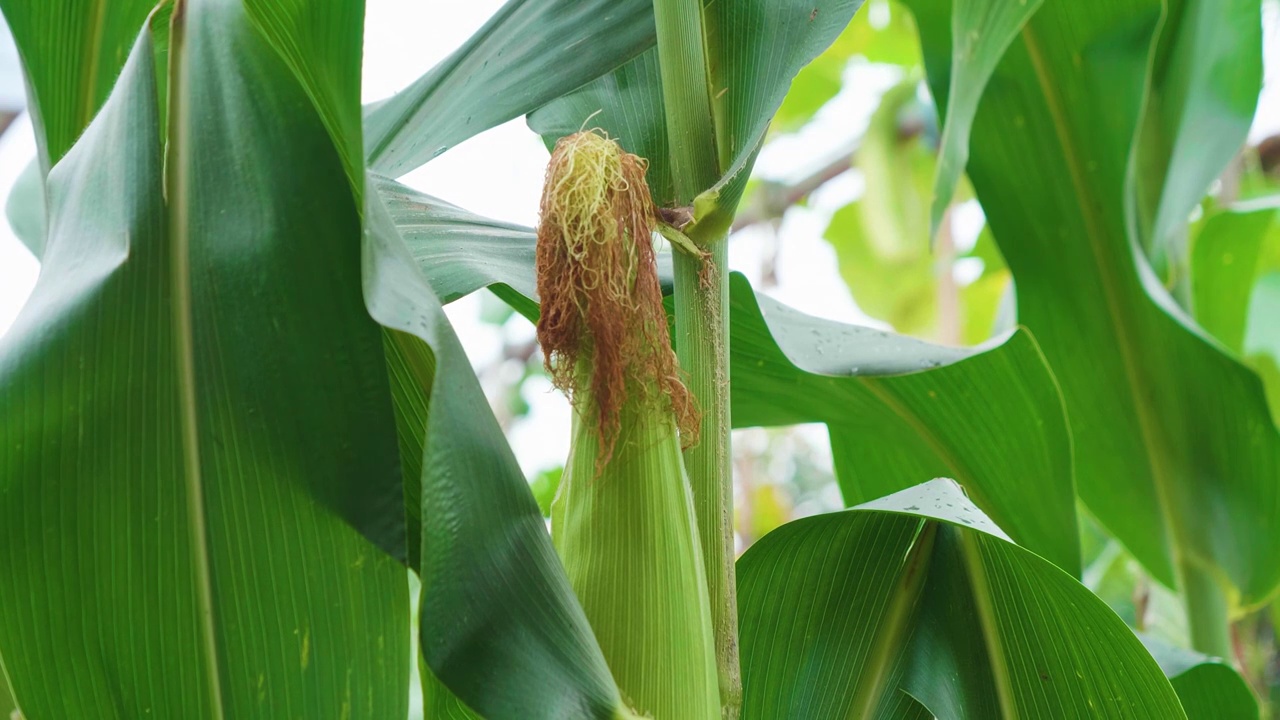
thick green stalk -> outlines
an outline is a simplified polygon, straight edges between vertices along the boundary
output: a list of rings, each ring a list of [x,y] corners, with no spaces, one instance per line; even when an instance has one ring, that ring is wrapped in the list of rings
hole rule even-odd
[[[675,252],[675,340],[680,364],[687,376],[687,384],[703,413],[698,444],[685,451],[684,458],[692,489],[707,578],[715,640],[718,676],[724,718],[737,718],[741,700],[741,677],[739,664],[733,520],[728,371],[727,238],[722,236],[704,242],[700,248],[710,254],[710,269],[699,258]],[[720,170],[709,79],[702,0],[654,0],[658,49],[671,162],[677,199],[684,205],[719,181]]]
[[[572,446],[559,492],[552,506],[553,540],[624,699],[637,715],[664,720],[715,720],[721,716],[707,589],[688,484],[685,475],[674,420],[668,412],[624,410],[621,433],[612,458],[603,468],[597,468],[599,434],[595,423],[575,416]]]
[[[681,366],[687,374],[686,384],[703,413],[699,443],[685,451],[684,459],[691,483],[708,584],[722,702],[727,718],[736,717],[741,701],[741,678],[739,669],[735,558],[733,531],[733,492],[730,459],[730,423],[727,330],[728,285],[725,281],[727,242],[723,237],[708,248],[714,278],[709,289],[703,286],[703,261],[681,253],[675,253],[675,341]]]
[[[707,67],[701,0],[654,0],[654,11],[672,174],[679,203],[688,204],[699,193],[711,187],[719,178],[719,171]]]

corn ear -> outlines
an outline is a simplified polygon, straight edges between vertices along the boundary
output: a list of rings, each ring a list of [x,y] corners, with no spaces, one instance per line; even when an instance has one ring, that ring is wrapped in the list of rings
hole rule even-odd
[[[570,397],[574,410],[574,428],[569,460],[552,511],[553,541],[629,710],[655,720],[716,720],[721,714],[709,599],[689,483],[683,465],[680,441],[693,442],[700,417],[683,383],[671,347],[653,250],[656,210],[644,177],[647,165],[602,133],[587,131],[560,139],[553,152],[542,199],[536,259],[541,310],[538,333],[552,382]]]
[[[575,417],[573,441],[565,474],[552,508],[553,540],[625,701],[637,714],[657,720],[711,720],[721,717],[709,601],[691,497],[674,420],[670,413],[629,411],[622,414],[621,433],[610,461],[600,469],[596,461],[600,441],[598,424]]]

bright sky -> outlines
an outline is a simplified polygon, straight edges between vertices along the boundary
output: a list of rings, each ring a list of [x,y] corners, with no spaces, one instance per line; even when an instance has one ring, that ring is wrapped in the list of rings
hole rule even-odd
[[[518,119],[470,140],[402,179],[405,183],[483,215],[533,225],[547,154],[538,138]],[[367,0],[364,85],[364,100],[379,100],[406,86],[458,46],[501,6],[500,0],[471,0],[467,2],[429,2],[425,0]],[[789,212],[778,234],[786,240],[777,270],[778,286],[769,293],[806,312],[845,321],[866,323],[837,273],[835,256],[821,236],[833,211],[861,193],[859,177],[849,173],[816,193],[807,207]],[[823,154],[859,135],[874,107],[874,98],[897,79],[891,71],[854,62],[846,77],[845,89],[799,135],[776,139],[761,155],[756,173],[778,179],[800,174],[826,159]],[[527,473],[560,464],[567,453],[569,416],[567,404],[544,383],[526,383],[525,398],[532,406],[531,416],[513,426],[509,438]],[[500,356],[503,340],[523,340],[533,336],[529,323],[516,319],[499,329],[479,321],[482,293],[450,305],[449,312],[474,364],[488,368]],[[16,239],[5,222],[0,222],[0,334],[7,330],[34,285],[39,265]],[[1280,1],[1267,0],[1267,79],[1253,139],[1280,130]],[[14,179],[35,153],[30,123],[24,114],[0,139],[0,199],[7,198]],[[731,243],[730,264],[757,282],[771,230],[760,228],[739,233]],[[16,55],[7,36],[0,40],[0,108],[20,100],[23,88]]]

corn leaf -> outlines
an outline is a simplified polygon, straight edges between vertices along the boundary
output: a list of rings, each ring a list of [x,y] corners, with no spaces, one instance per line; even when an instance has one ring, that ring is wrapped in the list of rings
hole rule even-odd
[[[1171,645],[1151,637],[1140,636],[1141,641],[1157,662],[1177,693],[1189,720],[1257,720],[1259,713],[1258,703],[1244,679],[1224,660],[1209,657]]]
[[[1039,9],[1044,0],[954,0],[952,4],[952,56],[950,60],[950,90],[947,95],[946,122],[938,148],[938,169],[931,212],[931,236],[937,233],[945,212],[950,205],[968,159],[972,125],[982,93],[1004,52],[1031,16]]]
[[[29,101],[36,137],[42,177],[68,151],[106,100],[136,40],[139,31],[156,4],[156,0],[49,0],[34,3],[23,0],[4,0],[0,5],[19,51],[31,96]]]
[[[738,562],[745,718],[886,718],[896,692],[905,691],[938,718],[1186,718],[1170,683],[1136,637],[1112,611],[1068,574],[1010,541],[950,480],[934,480],[851,510],[801,519],[780,527],[753,545]]]
[[[1191,247],[1191,309],[1196,320],[1203,329],[1239,355],[1244,351],[1245,333],[1253,287],[1261,269],[1264,246],[1277,214],[1277,206],[1269,204],[1259,206],[1247,205],[1216,212],[1206,219],[1195,234]]]
[[[989,81],[974,124],[969,175],[1017,284],[1018,319],[1035,333],[1061,385],[1073,436],[1079,492],[1095,515],[1161,583],[1178,588],[1185,577],[1222,578],[1232,587],[1219,591],[1248,605],[1264,600],[1280,581],[1280,556],[1273,552],[1280,513],[1280,441],[1257,376],[1225,353],[1175,306],[1141,255],[1129,223],[1131,142],[1138,129],[1163,4],[1157,0],[1083,0],[1069,3],[1046,3],[1022,30]],[[975,92],[973,87],[950,87],[951,3],[946,0],[911,0],[921,32],[930,85],[942,105],[950,92]],[[1165,23],[1165,33],[1205,33],[1220,43],[1251,42],[1252,35],[1213,31],[1205,26],[1231,19],[1207,8],[1189,24]]]
[[[620,66],[655,43],[652,4],[646,0],[509,0],[468,42],[402,92],[367,109],[365,131],[368,168],[386,176],[399,177],[439,155],[457,143],[508,120],[516,118]]]
[[[1132,203],[1138,245],[1146,250],[1161,278],[1184,283],[1187,248],[1187,218],[1214,180],[1241,149],[1253,120],[1263,72],[1261,6],[1260,0],[1168,0],[1156,47],[1133,160]]]
[[[541,514],[464,353],[425,277],[421,274],[378,192],[367,195],[364,261],[366,300],[371,315],[399,337],[412,336],[429,345],[434,357],[430,388],[430,410],[422,420],[420,490],[421,543],[419,571],[424,586],[420,616],[420,649],[432,672],[454,696],[486,718],[613,718],[621,709],[621,700],[604,659],[553,548]],[[457,710],[456,701],[439,699]]]
[[[177,17],[172,57],[173,88],[160,93],[152,32],[146,25],[104,109],[48,175],[51,221],[42,272],[33,296],[0,346],[0,533],[0,575],[7,611],[0,615],[0,649],[18,701],[28,717],[403,716],[407,710],[407,589],[403,568],[349,526],[398,513],[400,488],[379,332],[362,307],[358,262],[359,213],[328,132],[296,78],[237,3],[192,0]],[[341,6],[322,19],[347,28]]]
[[[964,483],[975,503],[1021,543],[1072,574],[1079,574],[1080,563],[1071,475],[1071,450],[1056,384],[1032,335],[1023,328],[975,349],[947,348],[879,331],[809,317],[755,292],[740,275],[731,279],[731,370],[734,425],[738,427],[824,421],[829,427],[837,475],[846,504],[854,505],[910,487],[914,477],[952,475]]]

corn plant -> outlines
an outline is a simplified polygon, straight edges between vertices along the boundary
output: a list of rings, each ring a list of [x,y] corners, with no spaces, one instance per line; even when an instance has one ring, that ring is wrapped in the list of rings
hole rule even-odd
[[[1258,718],[1258,702],[1232,666],[1231,618],[1267,603],[1280,583],[1280,441],[1260,379],[1239,357],[1251,264],[1211,262],[1223,253],[1263,246],[1236,217],[1271,209],[1208,206],[1192,253],[1187,220],[1244,140],[1261,85],[1260,0],[911,0],[931,94],[943,119],[932,213],[917,218],[937,231],[966,172],[1017,286],[1017,327],[977,347],[951,347],[809,316],[758,293],[726,264],[728,237],[764,139],[795,75],[836,40],[860,8],[859,0],[511,0],[457,51],[398,95],[361,108],[362,0],[0,0],[22,57],[39,151],[7,210],[43,267],[32,298],[0,345],[0,661],[21,718],[405,718],[416,655],[427,718]],[[573,401],[572,452],[547,526],[441,306],[486,287],[536,324],[551,378]],[[845,510],[785,523],[735,557],[731,429],[826,423]],[[521,116],[552,152],[537,230],[482,218],[395,181],[466,139]],[[1186,606],[1189,648],[1141,637],[1081,582],[1081,517],[1087,514]],[[659,269],[655,239],[671,247],[671,273]],[[410,609],[409,572],[421,579],[421,601]]]

